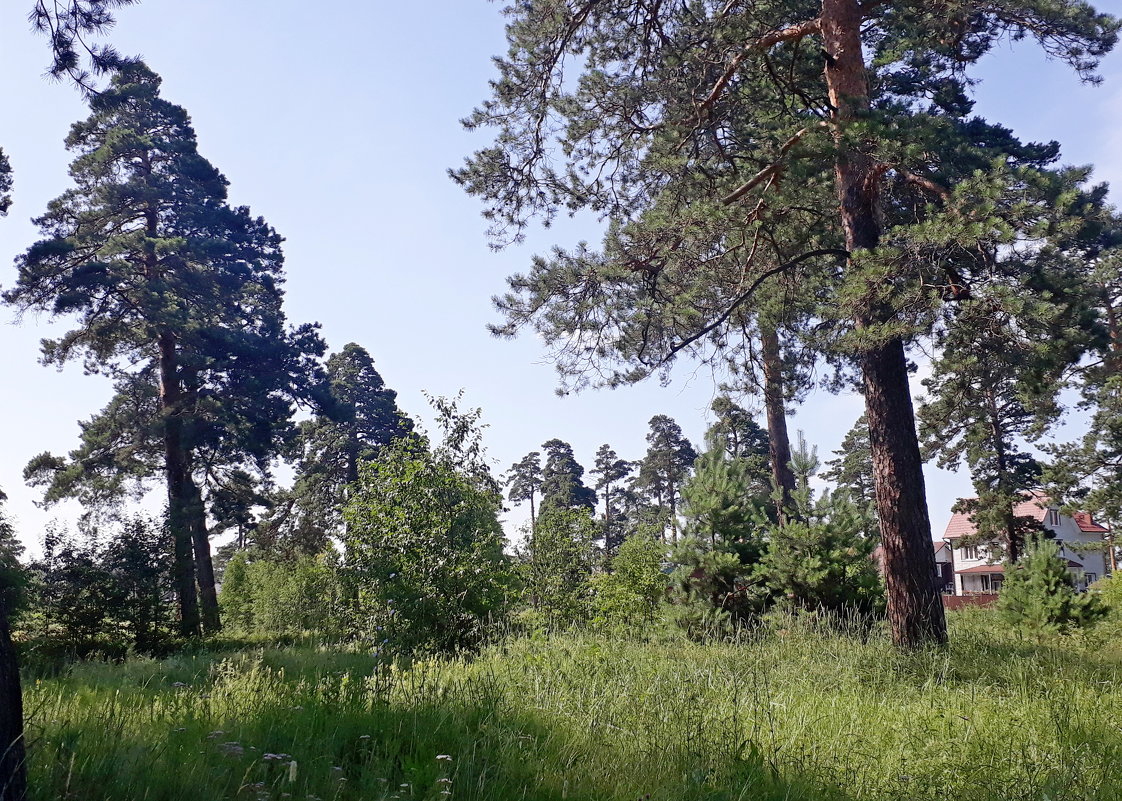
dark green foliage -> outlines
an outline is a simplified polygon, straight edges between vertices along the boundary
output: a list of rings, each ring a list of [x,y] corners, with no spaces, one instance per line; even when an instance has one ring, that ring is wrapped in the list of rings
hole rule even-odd
[[[11,204],[11,192],[13,184],[12,171],[9,160],[1,147],[0,149],[0,216],[5,216],[10,208]]]
[[[83,540],[58,530],[49,531],[44,542],[44,557],[30,566],[34,577],[34,632],[53,650],[60,650],[72,656],[85,656],[97,652],[119,655],[129,648],[151,654],[166,650],[173,637],[174,613],[167,600],[173,591],[171,549],[166,528],[158,522],[140,517],[125,518],[103,543],[93,537]]]
[[[1054,633],[1065,633],[1084,626],[1106,615],[1107,609],[1095,594],[1076,592],[1074,579],[1054,540],[1038,537],[1029,544],[1019,564],[1006,563],[1004,584],[998,599],[998,610],[1009,624],[1039,636]]]
[[[618,457],[617,453],[607,444],[603,444],[597,451],[595,465],[591,472],[596,478],[595,488],[604,505],[601,537],[605,554],[609,556],[615,554],[626,537],[629,521],[624,508],[623,500],[620,496],[623,489],[622,484],[633,472],[635,465]]]
[[[520,569],[524,598],[531,611],[526,622],[534,628],[561,629],[586,623],[591,613],[593,558],[593,543],[598,529],[588,509],[549,505],[543,509],[533,533],[526,543],[520,557]]]
[[[57,339],[43,341],[44,362],[56,365],[80,358],[86,370],[111,375],[118,393],[102,413],[83,426],[83,440],[68,462],[46,454],[30,465],[31,478],[48,486],[48,499],[77,496],[88,503],[113,503],[126,485],[164,470],[184,634],[198,631],[193,581],[196,568],[207,629],[218,628],[201,483],[212,482],[231,470],[251,468],[261,474],[295,434],[292,404],[311,395],[323,346],[313,325],[288,330],[283,312],[281,237],[246,208],[228,206],[225,178],[200,155],[187,111],[159,97],[160,78],[140,62],[118,68],[108,88],[90,98],[91,117],[73,126],[66,145],[77,154],[70,168],[76,185],[51,203],[37,222],[44,236],[18,259],[19,278],[3,299],[23,311],[42,311],[72,320],[76,326]]]
[[[1015,517],[1013,508],[1041,484],[1042,467],[1033,453],[1023,449],[1023,443],[1036,441],[1061,414],[1058,396],[1065,375],[1090,343],[1092,312],[1076,287],[992,287],[983,295],[960,302],[955,312],[955,325],[937,337],[941,353],[932,365],[932,376],[923,382],[929,394],[919,411],[920,431],[928,457],[936,457],[940,468],[955,469],[965,461],[970,469],[977,497],[955,509],[971,514],[980,542],[1000,541],[1012,562],[1017,560],[1027,533],[1037,528],[1035,519]],[[1029,279],[1039,285],[1050,279],[1037,273]]]
[[[6,615],[11,619],[21,608],[25,599],[24,590],[27,581],[26,570],[19,560],[25,549],[3,506],[7,499],[4,493],[0,490],[0,615]]]
[[[835,458],[825,462],[827,470],[823,472],[821,477],[834,485],[834,494],[842,496],[856,505],[869,508],[872,516],[874,526],[867,532],[871,535],[875,533],[875,482],[867,419],[863,414],[844,437],[840,448],[834,452]]]
[[[34,29],[49,39],[52,57],[48,73],[55,79],[68,78],[85,93],[96,92],[93,82],[94,78],[131,63],[132,59],[124,58],[111,45],[94,43],[91,38],[106,33],[115,23],[112,10],[134,3],[138,0],[36,0],[30,18]]]
[[[649,422],[649,429],[646,439],[649,446],[644,457],[638,464],[638,472],[634,486],[659,508],[664,522],[663,538],[676,541],[679,527],[678,517],[682,487],[691,472],[697,453],[676,422],[666,415],[654,415]]]
[[[667,556],[665,546],[645,534],[636,534],[623,541],[613,559],[611,572],[600,573],[592,577],[593,608],[595,613],[593,623],[633,631],[640,630],[653,623],[660,605],[666,599],[670,578],[663,568]]]
[[[539,451],[532,451],[510,467],[506,477],[506,484],[508,491],[508,499],[514,503],[529,502],[531,507],[531,530],[536,524],[537,511],[536,506],[536,499],[541,490],[543,478]]]
[[[741,455],[731,455],[721,429],[716,425],[707,434],[709,449],[696,458],[693,474],[682,487],[683,513],[686,521],[685,534],[713,547],[722,542],[752,542],[761,511],[768,506],[771,492],[766,441],[763,453],[748,451]],[[755,556],[747,556],[747,561],[754,562]]]
[[[502,508],[500,488],[488,472],[479,434],[478,412],[459,413],[453,401],[434,401],[444,430],[443,445],[431,452],[419,438],[398,439],[384,448],[378,460],[364,464],[345,512],[346,570],[355,590],[356,634],[378,649],[395,653],[450,652],[478,648],[494,625],[501,625],[507,614],[510,571],[503,549],[503,538],[498,516]]]
[[[757,575],[776,596],[784,599],[796,608],[813,612],[830,612],[846,615],[870,615],[882,609],[884,601],[883,587],[871,554],[878,541],[865,535],[869,523],[868,512],[842,496],[827,494],[812,502],[805,490],[795,492],[796,514],[784,523],[770,528],[767,537],[767,547],[757,567]]]
[[[361,465],[375,459],[381,450],[395,439],[410,434],[414,425],[396,406],[396,392],[386,386],[367,350],[354,343],[349,343],[339,353],[331,354],[326,363],[327,388],[329,393],[323,413],[301,425],[299,444],[301,454],[292,491],[294,503],[287,525],[298,530],[319,529],[325,538],[310,553],[318,553],[326,545],[326,537],[338,533],[350,485],[357,481]]]
[[[597,499],[595,491],[583,483],[584,468],[575,459],[571,445],[558,439],[551,439],[542,445],[546,459],[541,475],[541,508],[543,513],[547,507],[561,508],[594,507]]]

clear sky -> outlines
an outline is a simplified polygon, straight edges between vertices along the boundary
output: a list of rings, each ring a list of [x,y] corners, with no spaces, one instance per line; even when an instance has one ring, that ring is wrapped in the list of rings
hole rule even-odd
[[[480,206],[447,179],[445,171],[486,141],[486,135],[464,133],[458,123],[486,94],[492,55],[505,50],[500,5],[482,0],[439,0],[430,3],[345,0],[326,5],[297,0],[147,0],[121,11],[112,39],[122,52],[141,55],[164,78],[163,95],[192,114],[202,153],[230,178],[232,202],[249,205],[287,238],[287,311],[292,322],[319,320],[332,350],[354,340],[369,349],[405,411],[428,418],[422,390],[449,395],[464,387],[468,404],[483,407],[490,453],[502,469],[553,436],[568,440],[588,468],[600,443],[610,442],[624,459],[641,457],[648,418],[657,413],[671,414],[699,444],[717,382],[706,370],[683,363],[669,388],[656,383],[557,398],[555,374],[533,336],[502,342],[489,337],[484,324],[495,319],[489,298],[504,288],[504,276],[525,268],[532,253],[599,237],[591,220],[562,221],[549,230],[533,231],[524,245],[493,254],[486,245]],[[42,78],[48,51],[25,21],[32,0],[8,0],[0,5],[0,140],[16,171],[15,204],[0,226],[0,287],[14,283],[13,258],[37,238],[31,219],[68,186],[63,140],[71,123],[87,115],[77,92]],[[1105,61],[1103,86],[1084,86],[1062,65],[1045,61],[1030,42],[1003,46],[982,64],[977,112],[1012,128],[1026,140],[1060,140],[1067,163],[1095,163],[1100,180],[1122,182],[1122,53]],[[34,546],[47,520],[68,510],[35,508],[38,491],[24,487],[20,472],[30,457],[44,450],[65,454],[77,443],[78,421],[94,414],[109,399],[109,385],[72,364],[61,373],[38,365],[38,340],[52,331],[44,320],[27,319],[17,327],[10,309],[0,309],[0,482],[24,539]],[[817,392],[791,422],[827,457],[861,412],[861,398]],[[941,534],[955,497],[970,493],[968,476],[929,469],[927,475],[933,529]],[[1099,0],[1100,9],[1118,11],[1119,0]]]

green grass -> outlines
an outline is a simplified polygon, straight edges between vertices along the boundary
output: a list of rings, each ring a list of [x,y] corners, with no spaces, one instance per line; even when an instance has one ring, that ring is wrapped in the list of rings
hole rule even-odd
[[[32,780],[36,799],[215,801],[219,799],[601,799],[675,801],[690,799],[960,799],[1122,799],[1122,703],[1116,690],[1122,662],[1118,652],[1091,638],[1035,644],[1001,634],[984,612],[955,616],[953,645],[945,651],[899,654],[879,635],[863,642],[799,624],[740,644],[640,643],[585,636],[512,641],[469,663],[428,663],[384,673],[365,655],[295,646],[111,664],[79,664],[61,676],[28,681]]]

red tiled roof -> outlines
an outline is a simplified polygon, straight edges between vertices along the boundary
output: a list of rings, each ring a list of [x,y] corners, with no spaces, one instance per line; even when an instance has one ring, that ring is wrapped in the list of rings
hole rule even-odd
[[[1081,531],[1092,533],[1109,533],[1109,529],[1093,521],[1091,514],[1086,512],[1075,512],[1072,516],[1079,527]]]
[[[1041,493],[1034,492],[1014,508],[1014,516],[1019,517],[1030,517],[1040,522],[1045,519],[1046,509],[1049,499]],[[976,529],[969,513],[955,512],[950,520],[944,533],[944,539],[954,539],[975,534]]]

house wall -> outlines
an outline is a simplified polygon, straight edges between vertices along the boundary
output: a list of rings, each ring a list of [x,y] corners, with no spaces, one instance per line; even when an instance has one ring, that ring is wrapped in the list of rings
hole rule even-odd
[[[1060,546],[1060,558],[1073,560],[1084,565],[1083,570],[1071,569],[1076,578],[1076,585],[1083,590],[1087,585],[1089,577],[1092,581],[1105,575],[1107,564],[1100,533],[1083,532],[1073,518],[1065,515],[1059,515],[1057,524],[1049,525],[1047,515],[1044,522],[1045,528],[1053,532]],[[977,545],[977,558],[967,559],[965,553],[966,549],[959,547],[956,541],[954,545],[954,567],[955,571],[986,565],[1000,564],[1000,548],[993,543]],[[955,591],[957,595],[984,592],[980,574],[956,574]]]

